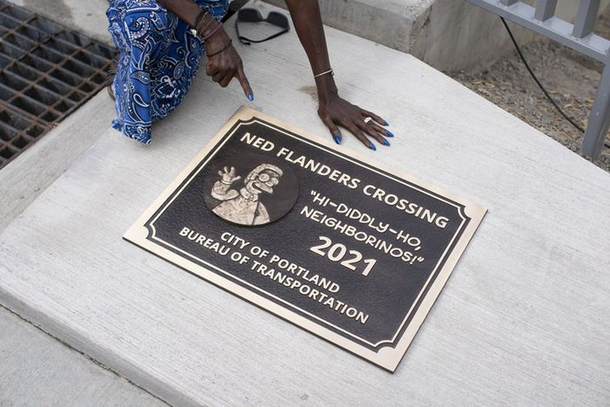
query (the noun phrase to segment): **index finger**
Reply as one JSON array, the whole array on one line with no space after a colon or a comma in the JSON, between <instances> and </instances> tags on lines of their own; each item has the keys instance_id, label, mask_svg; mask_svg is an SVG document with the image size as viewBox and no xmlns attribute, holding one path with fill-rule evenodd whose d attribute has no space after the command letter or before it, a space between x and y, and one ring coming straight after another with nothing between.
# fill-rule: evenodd
<instances>
[{"instance_id":1,"label":"index finger","mask_svg":"<svg viewBox=\"0 0 610 407\"><path fill-rule=\"evenodd\" d=\"M254 97L252 89L246 76L243 70L243 66L244 65L240 64L237 71L236 76L236 77L240 83L245 94L251 102L254 100Z\"/></svg>"}]
</instances>

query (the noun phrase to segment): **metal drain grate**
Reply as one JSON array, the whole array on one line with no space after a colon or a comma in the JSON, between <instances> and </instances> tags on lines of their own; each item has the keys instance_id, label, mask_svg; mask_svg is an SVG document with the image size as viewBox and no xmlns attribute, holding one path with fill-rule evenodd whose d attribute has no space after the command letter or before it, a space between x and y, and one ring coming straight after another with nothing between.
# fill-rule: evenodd
<instances>
[{"instance_id":1,"label":"metal drain grate","mask_svg":"<svg viewBox=\"0 0 610 407\"><path fill-rule=\"evenodd\" d=\"M34 14L27 10L0 0L0 169L55 125L89 99L105 85L114 52L112 48L43 17Z\"/></svg>"}]
</instances>

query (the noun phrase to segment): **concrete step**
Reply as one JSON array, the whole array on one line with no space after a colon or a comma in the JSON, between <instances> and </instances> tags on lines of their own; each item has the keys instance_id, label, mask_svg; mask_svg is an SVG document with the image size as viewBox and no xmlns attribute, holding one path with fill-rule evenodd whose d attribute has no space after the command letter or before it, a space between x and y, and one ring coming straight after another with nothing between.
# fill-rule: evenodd
<instances>
[{"instance_id":1,"label":"concrete step","mask_svg":"<svg viewBox=\"0 0 610 407\"><path fill-rule=\"evenodd\" d=\"M168 405L114 373L104 368L35 327L8 310L0 306L0 406L24 407L28 406L117 407L123 406L140 407L167 407Z\"/></svg>"},{"instance_id":2,"label":"concrete step","mask_svg":"<svg viewBox=\"0 0 610 407\"><path fill-rule=\"evenodd\" d=\"M514 48L499 18L463 0L319 0L325 24L398 50L409 53L437 69L445 72L470 71L479 71L485 69L502 56L514 52ZM564 1L557 4L557 16L571 21L576 15L578 1ZM520 43L524 43L543 38L526 29L510 23L513 31ZM285 7L285 0L264 0L277 6ZM610 0L601 0L600 13L610 4ZM383 63L376 67L381 75Z\"/></svg>"},{"instance_id":3,"label":"concrete step","mask_svg":"<svg viewBox=\"0 0 610 407\"><path fill-rule=\"evenodd\" d=\"M324 21L327 25L403 52L409 53L437 69L446 72L460 71L481 71L502 56L515 51L498 17L491 14L462 0L319 0ZM106 43L112 43L107 27L105 12L108 5L107 0L60 0L52 2L37 0L10 0L15 4L26 7ZM577 2L564 1L558 3L557 16L569 20L573 19L577 9ZM543 38L519 26L511 24L513 31L521 43ZM285 7L285 0L263 0L276 6ZM601 11L606 10L610 0L601 0ZM255 0L249 4L255 7L262 1Z\"/></svg>"},{"instance_id":4,"label":"concrete step","mask_svg":"<svg viewBox=\"0 0 610 407\"><path fill-rule=\"evenodd\" d=\"M391 146L372 152L347 135L339 148L344 152L355 151L477 202L490 210L395 375L388 373L120 239L123 234L241 104L248 103L237 83L223 90L203 75L197 78L185 104L170 117L155 126L152 145L142 146L108 129L87 150L80 152L63 173L0 234L0 302L69 344L172 405L278 405L402 405L406 402L423 405L605 405L610 398L610 346L607 340L610 289L607 204L610 200L610 175L414 57L328 27L328 41L340 93L348 99L387 118L396 137ZM293 31L269 43L247 47L233 40L242 57L257 99L252 106L329 141L331 136L317 117L314 84L306 58ZM80 109L75 115L85 114L80 129L61 126L50 137L89 131L96 112ZM42 163L49 158L34 146L31 154ZM8 166L27 173L21 157ZM111 109L111 99L101 94L98 102ZM383 76L374 72L383 60Z\"/></svg>"},{"instance_id":5,"label":"concrete step","mask_svg":"<svg viewBox=\"0 0 610 407\"><path fill-rule=\"evenodd\" d=\"M320 6L325 24L412 55L441 71L476 70L481 69L512 50L512 46L498 18L462 0L349 0L345 1L319 0ZM520 41L530 41L534 36L528 31L514 27ZM285 6L284 0L264 0L277 6ZM374 70L382 73L383 61Z\"/></svg>"},{"instance_id":6,"label":"concrete step","mask_svg":"<svg viewBox=\"0 0 610 407\"><path fill-rule=\"evenodd\" d=\"M8 0L15 4L29 9L32 11L52 19L66 26L77 30L100 41L112 44L111 36L107 30L107 21L105 15L106 10L108 6L108 0L83 0L79 1L71 0L56 0L52 1L40 0Z\"/></svg>"}]
</instances>

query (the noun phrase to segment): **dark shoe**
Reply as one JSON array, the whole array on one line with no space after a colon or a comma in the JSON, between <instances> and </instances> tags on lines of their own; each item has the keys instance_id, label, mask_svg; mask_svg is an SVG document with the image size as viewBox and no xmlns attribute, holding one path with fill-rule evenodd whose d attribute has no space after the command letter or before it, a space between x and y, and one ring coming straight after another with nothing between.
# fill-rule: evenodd
<instances>
[{"instance_id":1,"label":"dark shoe","mask_svg":"<svg viewBox=\"0 0 610 407\"><path fill-rule=\"evenodd\" d=\"M115 54L112 65L108 68L108 75L106 79L105 85L107 89L108 93L112 99L112 101L116 99L113 87L113 83L116 75L118 62L118 54Z\"/></svg>"},{"instance_id":2,"label":"dark shoe","mask_svg":"<svg viewBox=\"0 0 610 407\"><path fill-rule=\"evenodd\" d=\"M106 86L108 93L113 101L116 100L116 99L113 88L113 84L111 82L110 84Z\"/></svg>"}]
</instances>

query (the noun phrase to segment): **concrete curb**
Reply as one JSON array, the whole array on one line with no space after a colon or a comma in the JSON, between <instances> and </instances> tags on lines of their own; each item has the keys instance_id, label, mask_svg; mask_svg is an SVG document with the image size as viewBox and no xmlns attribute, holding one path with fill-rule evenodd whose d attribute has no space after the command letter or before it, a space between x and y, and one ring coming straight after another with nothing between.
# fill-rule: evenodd
<instances>
[{"instance_id":1,"label":"concrete curb","mask_svg":"<svg viewBox=\"0 0 610 407\"><path fill-rule=\"evenodd\" d=\"M94 407L99 406L107 407L116 406L168 407L168 405L126 379L117 375L66 344L59 341L6 308L0 306L0 376L0 406L60 406L65 405Z\"/></svg>"},{"instance_id":2,"label":"concrete curb","mask_svg":"<svg viewBox=\"0 0 610 407\"><path fill-rule=\"evenodd\" d=\"M437 69L446 72L454 72L462 70L473 72L484 70L501 57L515 50L498 17L463 0L319 0L324 22L327 25L403 52L409 53ZM520 26L511 23L511 27L520 43L525 43L544 38ZM576 15L576 6L578 2L560 2L557 13L562 18L570 20ZM263 0L269 3L286 8L284 0ZM602 0L600 13L608 6L610 0ZM382 63L379 67L371 67L372 71L384 72Z\"/></svg>"},{"instance_id":3,"label":"concrete curb","mask_svg":"<svg viewBox=\"0 0 610 407\"><path fill-rule=\"evenodd\" d=\"M68 169L74 160L90 147L109 127L114 114L114 106L107 92L103 90L57 126L0 171L0 233L33 202L37 199L39 195Z\"/></svg>"},{"instance_id":4,"label":"concrete curb","mask_svg":"<svg viewBox=\"0 0 610 407\"><path fill-rule=\"evenodd\" d=\"M169 386L167 382L150 374L135 363L118 355L107 348L99 346L93 338L88 338L85 332L79 332L56 318L6 290L0 285L0 303L6 308L19 315L25 315L30 323L46 332L52 332L59 339L105 368L122 377L126 378L156 398L171 405L190 407L200 407L199 403L185 395L178 390Z\"/></svg>"}]
</instances>

